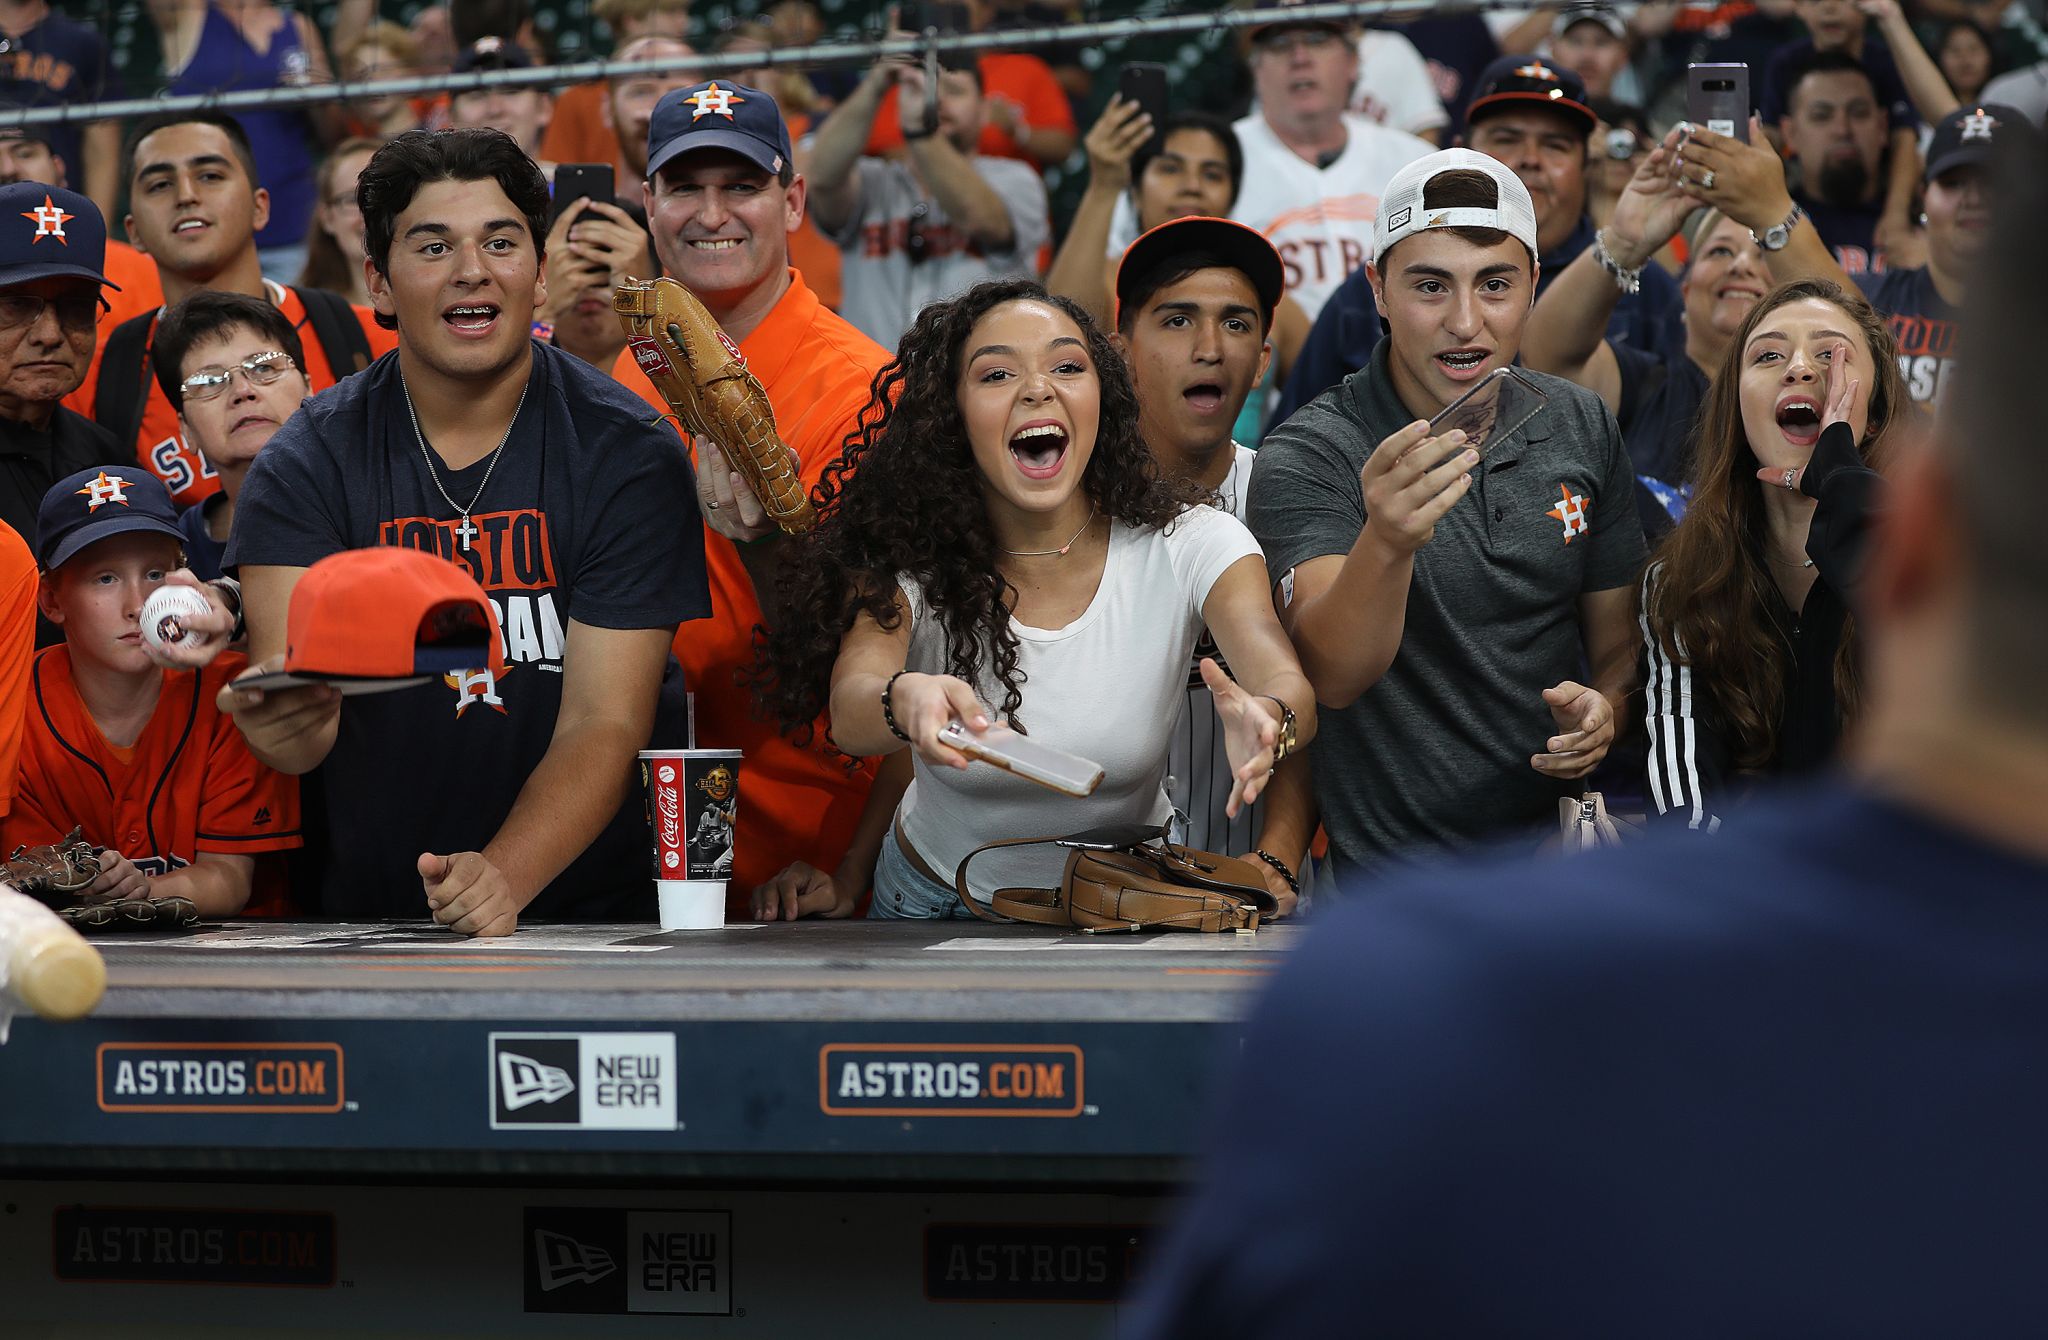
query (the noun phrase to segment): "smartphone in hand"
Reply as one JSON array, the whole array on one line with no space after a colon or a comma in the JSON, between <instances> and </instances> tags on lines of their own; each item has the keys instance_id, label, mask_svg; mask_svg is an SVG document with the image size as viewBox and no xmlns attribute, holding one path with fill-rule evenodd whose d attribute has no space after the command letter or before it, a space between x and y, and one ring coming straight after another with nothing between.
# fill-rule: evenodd
<instances>
[{"instance_id":1,"label":"smartphone in hand","mask_svg":"<svg viewBox=\"0 0 2048 1340\"><path fill-rule=\"evenodd\" d=\"M579 199L613 203L615 192L615 170L613 164L562 163L556 167L549 220L551 228L569 204Z\"/></svg>"},{"instance_id":2,"label":"smartphone in hand","mask_svg":"<svg viewBox=\"0 0 2048 1340\"><path fill-rule=\"evenodd\" d=\"M1105 769L1092 761L1034 741L1000 724L981 732L970 731L962 722L953 719L940 732L937 739L969 756L997 766L1029 781L1070 796L1085 797L1091 794L1103 779Z\"/></svg>"},{"instance_id":3,"label":"smartphone in hand","mask_svg":"<svg viewBox=\"0 0 2048 1340\"><path fill-rule=\"evenodd\" d=\"M1493 445L1512 435L1539 413L1547 402L1547 395L1529 377L1514 367L1502 367L1492 372L1430 421L1429 435L1434 438L1455 429L1465 431L1468 446L1484 459Z\"/></svg>"},{"instance_id":4,"label":"smartphone in hand","mask_svg":"<svg viewBox=\"0 0 2048 1340\"><path fill-rule=\"evenodd\" d=\"M1696 63L1687 66L1686 115L1688 121L1713 133L1748 142L1751 110L1748 65L1739 63Z\"/></svg>"},{"instance_id":5,"label":"smartphone in hand","mask_svg":"<svg viewBox=\"0 0 2048 1340\"><path fill-rule=\"evenodd\" d=\"M1135 104L1139 110L1152 118L1155 135L1164 127L1167 116L1168 82L1166 66L1155 62L1129 62L1122 67L1119 77L1118 93L1123 100Z\"/></svg>"}]
</instances>

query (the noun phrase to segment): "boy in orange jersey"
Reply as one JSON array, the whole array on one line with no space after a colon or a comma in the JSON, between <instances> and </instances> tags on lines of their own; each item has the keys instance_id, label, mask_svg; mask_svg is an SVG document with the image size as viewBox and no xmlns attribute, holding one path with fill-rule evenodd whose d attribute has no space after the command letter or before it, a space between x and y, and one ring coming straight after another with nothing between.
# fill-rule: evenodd
<instances>
[{"instance_id":1,"label":"boy in orange jersey","mask_svg":"<svg viewBox=\"0 0 2048 1340\"><path fill-rule=\"evenodd\" d=\"M115 898L180 896L191 899L203 917L235 916L249 903L258 854L300 846L297 782L260 764L249 753L235 724L215 707L220 688L245 668L245 657L226 653L199 672L168 671L151 663L141 642L140 607L181 559L177 515L163 484L139 467L108 467L77 473L55 484L42 502L36 552L43 573L38 606L65 634L65 643L40 652L30 670L27 717L4 840L8 847L58 841L75 826L104 851L94 895Z\"/></svg>"}]
</instances>

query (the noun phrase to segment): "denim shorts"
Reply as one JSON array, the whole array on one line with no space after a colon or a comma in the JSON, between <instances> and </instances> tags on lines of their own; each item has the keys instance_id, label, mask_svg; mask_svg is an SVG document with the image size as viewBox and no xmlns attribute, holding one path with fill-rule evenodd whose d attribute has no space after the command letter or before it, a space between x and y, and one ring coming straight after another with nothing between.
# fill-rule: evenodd
<instances>
[{"instance_id":1,"label":"denim shorts","mask_svg":"<svg viewBox=\"0 0 2048 1340\"><path fill-rule=\"evenodd\" d=\"M952 887L940 884L914 867L904 853L893 831L884 835L872 884L873 894L868 915L872 919L907 919L974 918Z\"/></svg>"}]
</instances>

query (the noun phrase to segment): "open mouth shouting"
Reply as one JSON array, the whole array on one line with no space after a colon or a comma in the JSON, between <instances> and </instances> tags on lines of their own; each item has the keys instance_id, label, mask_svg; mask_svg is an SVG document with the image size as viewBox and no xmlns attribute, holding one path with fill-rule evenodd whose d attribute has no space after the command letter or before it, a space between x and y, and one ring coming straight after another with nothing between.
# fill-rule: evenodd
<instances>
[{"instance_id":1,"label":"open mouth shouting","mask_svg":"<svg viewBox=\"0 0 2048 1340\"><path fill-rule=\"evenodd\" d=\"M449 328L460 336L478 338L489 335L496 326L501 310L496 304L472 302L454 305L444 309L442 319Z\"/></svg>"},{"instance_id":2,"label":"open mouth shouting","mask_svg":"<svg viewBox=\"0 0 2048 1340\"><path fill-rule=\"evenodd\" d=\"M1817 442L1821 429L1821 406L1819 401L1804 393L1794 393L1783 398L1777 404L1775 418L1785 439L1795 445L1810 448Z\"/></svg>"},{"instance_id":3,"label":"open mouth shouting","mask_svg":"<svg viewBox=\"0 0 2048 1340\"><path fill-rule=\"evenodd\" d=\"M1041 419L1028 422L1012 436L1008 444L1009 451L1020 472L1030 479L1050 479L1060 472L1067 454L1069 435L1066 427L1053 420Z\"/></svg>"},{"instance_id":4,"label":"open mouth shouting","mask_svg":"<svg viewBox=\"0 0 2048 1340\"><path fill-rule=\"evenodd\" d=\"M1203 381L1188 386L1183 392L1184 401L1197 415L1206 417L1220 413L1225 403L1225 389L1219 382Z\"/></svg>"},{"instance_id":5,"label":"open mouth shouting","mask_svg":"<svg viewBox=\"0 0 2048 1340\"><path fill-rule=\"evenodd\" d=\"M1433 359L1441 371L1453 381L1463 382L1472 380L1479 376L1491 353L1489 349L1474 347L1464 347L1439 352Z\"/></svg>"}]
</instances>

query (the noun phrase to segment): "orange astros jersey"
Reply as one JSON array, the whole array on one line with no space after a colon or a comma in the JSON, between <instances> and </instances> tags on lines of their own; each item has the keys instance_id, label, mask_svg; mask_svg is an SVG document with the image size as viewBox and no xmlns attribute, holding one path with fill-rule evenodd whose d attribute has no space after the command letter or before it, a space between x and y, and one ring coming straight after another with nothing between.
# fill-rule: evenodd
<instances>
[{"instance_id":1,"label":"orange astros jersey","mask_svg":"<svg viewBox=\"0 0 2048 1340\"><path fill-rule=\"evenodd\" d=\"M246 667L246 657L228 652L200 672L167 671L155 713L132 747L118 748L106 741L78 695L66 646L56 645L38 653L30 673L28 712L20 754L14 808L1 827L7 848L57 841L77 825L93 843L115 850L154 876L190 865L201 852L252 855L301 846L297 781L254 760L232 720L216 708L218 689Z\"/></svg>"}]
</instances>

